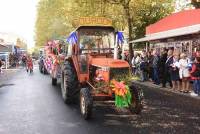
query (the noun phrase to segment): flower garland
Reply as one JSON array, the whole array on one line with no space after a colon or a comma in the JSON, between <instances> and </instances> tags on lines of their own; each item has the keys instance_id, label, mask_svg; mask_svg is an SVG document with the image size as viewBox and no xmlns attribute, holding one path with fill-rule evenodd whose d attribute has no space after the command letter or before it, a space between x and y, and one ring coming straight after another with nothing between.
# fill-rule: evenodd
<instances>
[{"instance_id":1,"label":"flower garland","mask_svg":"<svg viewBox=\"0 0 200 134\"><path fill-rule=\"evenodd\" d=\"M52 63L47 65L51 66L49 68L49 72L55 71L57 66L58 65L62 64L64 61L64 56L58 53L62 52L61 51L60 45L58 41L50 41L46 44L45 48L46 52L46 54L48 58L49 63Z\"/></svg>"},{"instance_id":2,"label":"flower garland","mask_svg":"<svg viewBox=\"0 0 200 134\"><path fill-rule=\"evenodd\" d=\"M124 107L128 107L131 103L131 98L132 98L129 87L127 86L129 85L124 84L124 82L123 81L119 82L115 80L112 80L111 83L112 92L113 90L115 94L115 105L120 108Z\"/></svg>"}]
</instances>

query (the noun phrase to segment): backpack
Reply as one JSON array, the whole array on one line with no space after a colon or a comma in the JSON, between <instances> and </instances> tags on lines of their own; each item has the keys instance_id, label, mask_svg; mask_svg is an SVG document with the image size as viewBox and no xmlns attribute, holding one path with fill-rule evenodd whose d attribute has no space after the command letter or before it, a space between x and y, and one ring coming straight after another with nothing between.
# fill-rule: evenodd
<instances>
[{"instance_id":1,"label":"backpack","mask_svg":"<svg viewBox=\"0 0 200 134\"><path fill-rule=\"evenodd\" d=\"M192 73L190 74L194 77L200 77L200 63L194 63L196 67L196 70Z\"/></svg>"}]
</instances>

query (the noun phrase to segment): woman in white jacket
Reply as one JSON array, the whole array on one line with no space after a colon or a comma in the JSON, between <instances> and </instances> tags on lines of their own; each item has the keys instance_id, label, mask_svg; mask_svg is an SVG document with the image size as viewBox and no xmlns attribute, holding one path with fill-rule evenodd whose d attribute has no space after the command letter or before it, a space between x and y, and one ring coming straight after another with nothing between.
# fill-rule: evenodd
<instances>
[{"instance_id":1,"label":"woman in white jacket","mask_svg":"<svg viewBox=\"0 0 200 134\"><path fill-rule=\"evenodd\" d=\"M190 62L189 63L189 59L188 59L186 54L184 53L183 52L180 56L181 59L179 61L179 68L180 66L179 72L180 78L182 81L182 89L181 91L185 93L188 93L189 91L189 79L190 75L188 66Z\"/></svg>"}]
</instances>

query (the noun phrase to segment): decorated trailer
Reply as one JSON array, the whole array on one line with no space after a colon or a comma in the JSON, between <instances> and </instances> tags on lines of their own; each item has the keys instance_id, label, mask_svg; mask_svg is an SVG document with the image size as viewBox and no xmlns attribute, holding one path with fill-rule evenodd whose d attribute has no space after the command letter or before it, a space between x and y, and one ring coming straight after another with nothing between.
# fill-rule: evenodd
<instances>
[{"instance_id":1,"label":"decorated trailer","mask_svg":"<svg viewBox=\"0 0 200 134\"><path fill-rule=\"evenodd\" d=\"M114 101L116 106L122 108L128 108L132 112L139 114L142 109L142 103L143 95L142 90L138 89L131 81L130 69L130 65L124 60L117 59L119 44L123 44L123 36L121 32L117 32L112 25L112 21L108 19L99 17L94 17L92 18L86 17L84 18L80 18L77 29L70 34L67 40L68 44L68 49L65 57L63 63L60 64L61 70L61 84L62 96L65 103L69 104L74 101L74 97L79 93L80 99L80 107L81 113L84 119L89 119L92 114L92 109L94 100L96 101L101 100L105 101L112 100Z\"/></svg>"},{"instance_id":2,"label":"decorated trailer","mask_svg":"<svg viewBox=\"0 0 200 134\"><path fill-rule=\"evenodd\" d=\"M61 78L61 71L62 73L61 67L64 61L65 56L64 43L59 40L51 40L50 42L49 40L45 46L45 50L44 48L45 54L43 61L42 61L44 65L44 67L46 71L46 73L50 74L50 75L52 79L52 85L56 85L58 80Z\"/></svg>"}]
</instances>

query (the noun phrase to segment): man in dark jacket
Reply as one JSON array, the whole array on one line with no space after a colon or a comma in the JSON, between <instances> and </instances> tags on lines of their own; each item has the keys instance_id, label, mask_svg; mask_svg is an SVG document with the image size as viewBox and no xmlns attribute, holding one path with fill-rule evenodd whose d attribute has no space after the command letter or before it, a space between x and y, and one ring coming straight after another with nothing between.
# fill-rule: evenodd
<instances>
[{"instance_id":1,"label":"man in dark jacket","mask_svg":"<svg viewBox=\"0 0 200 134\"><path fill-rule=\"evenodd\" d=\"M163 72L165 72L165 64L167 60L168 54L167 53L168 51L165 47L161 53L160 64L159 68L159 72L161 72L163 73L160 73L160 77L162 81L163 84L164 77L164 73Z\"/></svg>"},{"instance_id":2,"label":"man in dark jacket","mask_svg":"<svg viewBox=\"0 0 200 134\"><path fill-rule=\"evenodd\" d=\"M154 80L153 75L153 64L152 66L153 62L153 56L151 51L149 51L148 54L147 59L148 57L148 70L147 68L148 74L148 78L149 78L153 81Z\"/></svg>"},{"instance_id":3,"label":"man in dark jacket","mask_svg":"<svg viewBox=\"0 0 200 134\"><path fill-rule=\"evenodd\" d=\"M173 50L169 50L167 54L167 59L165 63L164 72L163 80L162 83L162 87L166 87L166 83L169 82L171 88L172 86L172 84L170 74L170 68L172 63L173 65Z\"/></svg>"},{"instance_id":4,"label":"man in dark jacket","mask_svg":"<svg viewBox=\"0 0 200 134\"><path fill-rule=\"evenodd\" d=\"M152 65L153 69L153 75L154 79L152 80L154 80L154 84L159 85L160 84L159 73L159 67L160 57L159 57L157 52L155 49L153 52L153 67Z\"/></svg>"}]
</instances>

